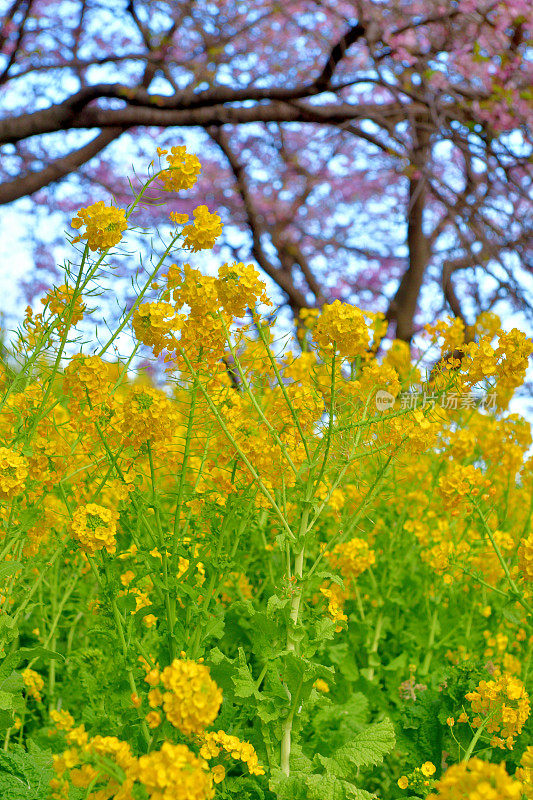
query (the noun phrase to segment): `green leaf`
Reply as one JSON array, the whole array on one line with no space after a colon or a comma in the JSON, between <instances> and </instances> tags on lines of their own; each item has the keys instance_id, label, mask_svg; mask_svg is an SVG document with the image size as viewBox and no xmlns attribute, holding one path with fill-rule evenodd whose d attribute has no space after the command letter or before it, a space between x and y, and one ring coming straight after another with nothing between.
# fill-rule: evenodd
<instances>
[{"instance_id":1,"label":"green leaf","mask_svg":"<svg viewBox=\"0 0 533 800\"><path fill-rule=\"evenodd\" d=\"M233 682L235 687L235 695L238 697L248 698L253 697L258 700L261 700L262 694L257 688L249 667L246 661L246 657L243 649L239 647L238 654L239 665L233 678Z\"/></svg>"},{"instance_id":2,"label":"green leaf","mask_svg":"<svg viewBox=\"0 0 533 800\"><path fill-rule=\"evenodd\" d=\"M23 564L20 562L11 561L0 564L0 581L3 581L9 576L16 572L23 567Z\"/></svg>"},{"instance_id":3,"label":"green leaf","mask_svg":"<svg viewBox=\"0 0 533 800\"><path fill-rule=\"evenodd\" d=\"M31 739L28 743L28 751L19 745L13 743L8 752L0 751L0 797L4 800L45 800L48 796L48 785L53 773L51 753L40 749Z\"/></svg>"},{"instance_id":4,"label":"green leaf","mask_svg":"<svg viewBox=\"0 0 533 800\"><path fill-rule=\"evenodd\" d=\"M6 643L13 640L18 635L18 629L13 618L6 614L2 614L0 617L0 648L2 642Z\"/></svg>"},{"instance_id":5,"label":"green leaf","mask_svg":"<svg viewBox=\"0 0 533 800\"><path fill-rule=\"evenodd\" d=\"M313 752L321 751L324 755L329 756L337 749L346 743L351 742L367 721L369 703L367 698L362 692L354 692L344 704L335 704L330 701L323 707L316 711L314 715L313 733L310 742Z\"/></svg>"},{"instance_id":6,"label":"green leaf","mask_svg":"<svg viewBox=\"0 0 533 800\"><path fill-rule=\"evenodd\" d=\"M357 788L348 782L333 775L308 774L297 772L292 773L289 777L285 776L278 770L273 773L269 786L276 796L277 800L375 800L375 796L363 790Z\"/></svg>"},{"instance_id":7,"label":"green leaf","mask_svg":"<svg viewBox=\"0 0 533 800\"><path fill-rule=\"evenodd\" d=\"M271 619L275 619L280 611L283 611L289 604L289 598L281 598L277 595L273 595L268 599L267 606L267 616Z\"/></svg>"},{"instance_id":8,"label":"green leaf","mask_svg":"<svg viewBox=\"0 0 533 800\"><path fill-rule=\"evenodd\" d=\"M355 787L343 780L339 780L335 775L310 775L307 780L307 785L309 789L308 800L356 800Z\"/></svg>"},{"instance_id":9,"label":"green leaf","mask_svg":"<svg viewBox=\"0 0 533 800\"><path fill-rule=\"evenodd\" d=\"M290 769L291 773L312 774L313 770L313 766L312 762L303 752L301 745L297 743L293 743L291 748L290 761Z\"/></svg>"},{"instance_id":10,"label":"green leaf","mask_svg":"<svg viewBox=\"0 0 533 800\"><path fill-rule=\"evenodd\" d=\"M398 670L400 671L404 671L406 667L408 657L406 651L392 660L387 664L383 666L383 669L389 671L394 671Z\"/></svg>"},{"instance_id":11,"label":"green leaf","mask_svg":"<svg viewBox=\"0 0 533 800\"><path fill-rule=\"evenodd\" d=\"M59 660L64 661L65 659L63 655L54 651L45 648L40 646L34 647L23 647L19 648L5 658L0 665L0 687L5 689L4 680L11 672L23 661L43 657L47 660Z\"/></svg>"},{"instance_id":12,"label":"green leaf","mask_svg":"<svg viewBox=\"0 0 533 800\"><path fill-rule=\"evenodd\" d=\"M0 689L4 691L12 694L21 691L24 685L24 682L22 676L19 672L13 671L12 670L11 674L4 678L0 677Z\"/></svg>"},{"instance_id":13,"label":"green leaf","mask_svg":"<svg viewBox=\"0 0 533 800\"><path fill-rule=\"evenodd\" d=\"M314 758L329 772L340 777L352 779L356 770L360 767L372 766L381 763L384 756L391 752L395 744L394 728L388 719L369 726L356 734L353 740L336 750L330 759L317 754Z\"/></svg>"},{"instance_id":14,"label":"green leaf","mask_svg":"<svg viewBox=\"0 0 533 800\"><path fill-rule=\"evenodd\" d=\"M300 773L293 773L288 777L279 770L273 770L271 779L269 783L269 788L275 795L277 800L307 800L308 796L308 789L306 780L308 775Z\"/></svg>"},{"instance_id":15,"label":"green leaf","mask_svg":"<svg viewBox=\"0 0 533 800\"><path fill-rule=\"evenodd\" d=\"M0 689L0 710L14 710L14 694Z\"/></svg>"}]
</instances>

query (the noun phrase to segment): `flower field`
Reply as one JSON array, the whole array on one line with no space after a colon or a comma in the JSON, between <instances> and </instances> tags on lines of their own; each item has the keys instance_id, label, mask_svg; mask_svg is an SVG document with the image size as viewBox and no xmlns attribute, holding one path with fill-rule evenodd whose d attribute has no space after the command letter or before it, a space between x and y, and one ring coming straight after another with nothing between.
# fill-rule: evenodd
<instances>
[{"instance_id":1,"label":"flower field","mask_svg":"<svg viewBox=\"0 0 533 800\"><path fill-rule=\"evenodd\" d=\"M4 343L1 370L0 516L2 557L0 563L0 800L399 800L525 800L533 797L532 675L533 485L530 424L507 408L524 380L533 344L519 329L504 330L495 314L483 313L471 330L459 320L439 321L425 331L425 351L415 360L404 341L383 348L384 317L340 302L302 312L296 340L280 339L266 285L252 264L216 264L209 276L185 260L212 248L221 230L220 216L199 205L192 217L172 212L172 233L139 276L137 297L111 328L88 325L106 284L112 292L111 250L124 244L147 192L187 191L202 169L198 158L179 147L159 152L146 183L126 210L100 202L79 211L73 221L72 257L62 284L50 290ZM147 353L156 366L149 372L136 366Z\"/></svg>"}]
</instances>

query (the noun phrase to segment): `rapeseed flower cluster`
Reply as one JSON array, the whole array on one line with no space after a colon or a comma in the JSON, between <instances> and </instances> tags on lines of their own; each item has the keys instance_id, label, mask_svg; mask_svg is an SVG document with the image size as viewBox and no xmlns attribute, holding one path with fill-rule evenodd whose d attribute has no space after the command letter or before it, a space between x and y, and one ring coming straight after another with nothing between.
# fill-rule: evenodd
<instances>
[{"instance_id":1,"label":"rapeseed flower cluster","mask_svg":"<svg viewBox=\"0 0 533 800\"><path fill-rule=\"evenodd\" d=\"M185 226L182 230L184 238L183 246L193 252L197 252L206 249L211 249L222 232L223 225L218 214L209 212L208 206L202 205L194 209L193 213L194 219L192 223Z\"/></svg>"},{"instance_id":2,"label":"rapeseed flower cluster","mask_svg":"<svg viewBox=\"0 0 533 800\"><path fill-rule=\"evenodd\" d=\"M375 563L375 554L366 541L358 537L354 537L345 543L338 544L329 552L325 554L332 568L341 575L345 583L356 580L361 574Z\"/></svg>"},{"instance_id":3,"label":"rapeseed flower cluster","mask_svg":"<svg viewBox=\"0 0 533 800\"><path fill-rule=\"evenodd\" d=\"M327 611L331 618L336 624L335 632L340 632L343 628L343 623L347 622L348 618L344 611L345 593L338 584L333 583L329 586L322 586L320 589L321 594L327 599Z\"/></svg>"},{"instance_id":4,"label":"rapeseed flower cluster","mask_svg":"<svg viewBox=\"0 0 533 800\"><path fill-rule=\"evenodd\" d=\"M140 757L131 773L144 787L148 793L150 800L211 800L215 795L215 790L213 784L213 776L206 761L198 757L185 745L164 742L160 750L149 753Z\"/></svg>"},{"instance_id":5,"label":"rapeseed flower cluster","mask_svg":"<svg viewBox=\"0 0 533 800\"><path fill-rule=\"evenodd\" d=\"M225 311L232 316L241 317L245 314L248 307L254 308L258 301L268 305L270 301L266 293L266 285L260 278L258 273L252 264L245 265L241 262L235 262L230 265L226 263L219 268L215 286L218 298Z\"/></svg>"},{"instance_id":6,"label":"rapeseed flower cluster","mask_svg":"<svg viewBox=\"0 0 533 800\"><path fill-rule=\"evenodd\" d=\"M146 680L150 680L150 685L154 686L153 679L158 678L165 691L156 690L151 696L153 702L162 707L166 717L171 724L187 736L200 733L213 723L218 715L222 701L222 692L210 676L209 668L203 664L190 660L181 658L175 660L156 675L152 672L148 673Z\"/></svg>"},{"instance_id":7,"label":"rapeseed flower cluster","mask_svg":"<svg viewBox=\"0 0 533 800\"><path fill-rule=\"evenodd\" d=\"M518 781L522 782L524 793L527 800L533 797L533 746L527 746L523 754L520 763L520 767L516 770L515 777Z\"/></svg>"},{"instance_id":8,"label":"rapeseed flower cluster","mask_svg":"<svg viewBox=\"0 0 533 800\"><path fill-rule=\"evenodd\" d=\"M54 709L50 711L50 717L56 728L59 730L69 731L74 727L75 723L74 717L65 709L58 710Z\"/></svg>"},{"instance_id":9,"label":"rapeseed flower cluster","mask_svg":"<svg viewBox=\"0 0 533 800\"><path fill-rule=\"evenodd\" d=\"M166 156L168 167L159 173L158 179L163 185L164 191L173 192L192 188L197 181L201 171L201 165L197 156L193 154L187 153L185 146L172 146L169 154L168 151L157 147L158 156Z\"/></svg>"},{"instance_id":10,"label":"rapeseed flower cluster","mask_svg":"<svg viewBox=\"0 0 533 800\"><path fill-rule=\"evenodd\" d=\"M353 359L364 356L369 350L371 343L368 324L365 317L365 313L355 306L335 300L332 304L324 306L313 330L313 338L319 347L327 353L338 352L342 358Z\"/></svg>"},{"instance_id":11,"label":"rapeseed flower cluster","mask_svg":"<svg viewBox=\"0 0 533 800\"><path fill-rule=\"evenodd\" d=\"M41 300L41 302L51 314L60 319L56 327L58 332L61 336L69 326L73 326L83 319L86 308L79 293L75 293L73 288L65 284L52 288Z\"/></svg>"},{"instance_id":12,"label":"rapeseed flower cluster","mask_svg":"<svg viewBox=\"0 0 533 800\"><path fill-rule=\"evenodd\" d=\"M499 316L493 312L489 311L483 311L477 318L474 326L476 334L481 337L491 335L493 338L501 328L501 320Z\"/></svg>"},{"instance_id":13,"label":"rapeseed flower cluster","mask_svg":"<svg viewBox=\"0 0 533 800\"><path fill-rule=\"evenodd\" d=\"M41 693L44 687L44 680L38 673L30 668L23 669L22 676L27 695L31 697L38 702L41 702L42 698Z\"/></svg>"},{"instance_id":14,"label":"rapeseed flower cluster","mask_svg":"<svg viewBox=\"0 0 533 800\"><path fill-rule=\"evenodd\" d=\"M78 508L73 514L70 526L71 533L84 551L91 555L105 548L109 554L114 554L116 550L116 537L119 514L113 510L94 503L90 503Z\"/></svg>"},{"instance_id":15,"label":"rapeseed flower cluster","mask_svg":"<svg viewBox=\"0 0 533 800\"><path fill-rule=\"evenodd\" d=\"M184 305L189 306L191 314L199 323L201 315L205 316L215 313L219 310L219 302L216 287L216 277L202 274L200 270L192 268L190 264L186 263L181 267L175 264L171 265L166 276L167 289L171 294L178 310Z\"/></svg>"},{"instance_id":16,"label":"rapeseed flower cluster","mask_svg":"<svg viewBox=\"0 0 533 800\"><path fill-rule=\"evenodd\" d=\"M435 323L426 325L425 329L434 342L439 341L441 349L443 353L452 353L457 350L464 344L465 332L465 326L462 319L448 317L442 320L439 320Z\"/></svg>"},{"instance_id":17,"label":"rapeseed flower cluster","mask_svg":"<svg viewBox=\"0 0 533 800\"><path fill-rule=\"evenodd\" d=\"M114 736L89 736L83 724L70 730L59 725L60 729L67 730L66 741L69 747L60 754L53 756L54 777L50 782L53 800L66 800L70 795L70 784L77 789L94 789L90 794L84 795L92 800L99 800L112 797L116 800L132 800L132 789L136 778L135 771L137 760L132 753L130 745ZM52 720L58 716L52 711ZM118 776L116 767L120 768Z\"/></svg>"},{"instance_id":18,"label":"rapeseed flower cluster","mask_svg":"<svg viewBox=\"0 0 533 800\"><path fill-rule=\"evenodd\" d=\"M463 385L467 387L480 383L488 378L493 380L499 406L503 408L507 404L515 389L523 383L528 365L528 361L533 351L533 341L522 332L514 327L510 332L498 330L497 334L498 340L496 348L492 346L493 335L489 334L480 338L479 342L471 342L464 347L464 356L461 362L461 374Z\"/></svg>"},{"instance_id":19,"label":"rapeseed flower cluster","mask_svg":"<svg viewBox=\"0 0 533 800\"><path fill-rule=\"evenodd\" d=\"M466 699L471 703L472 709L478 716L473 718L472 725L477 728L484 724L485 718L489 717L486 729L488 733L499 733L499 736L494 735L491 740L491 747L507 748L512 749L515 741L515 737L520 734L524 725L530 714L530 705L529 696L525 689L524 685L518 677L504 673L495 676L493 680L487 681L481 680L475 690L466 694Z\"/></svg>"},{"instance_id":20,"label":"rapeseed flower cluster","mask_svg":"<svg viewBox=\"0 0 533 800\"><path fill-rule=\"evenodd\" d=\"M432 785L432 777L436 771L435 765L431 762L427 760L421 767L417 767L407 775L403 775L398 779L397 783L400 789L405 789L409 787L412 791L426 795L429 787Z\"/></svg>"},{"instance_id":21,"label":"rapeseed flower cluster","mask_svg":"<svg viewBox=\"0 0 533 800\"><path fill-rule=\"evenodd\" d=\"M79 353L73 355L64 371L63 386L65 394L71 398L71 410L80 409L88 403L93 411L97 410L102 404L110 399L110 379L109 366L99 356L89 356Z\"/></svg>"},{"instance_id":22,"label":"rapeseed flower cluster","mask_svg":"<svg viewBox=\"0 0 533 800\"><path fill-rule=\"evenodd\" d=\"M241 741L238 737L228 734L221 730L217 732L204 732L199 739L201 743L200 755L207 760L218 757L221 751L228 753L233 759L241 761L246 764L249 774L254 775L261 775L265 774L265 770L259 764L257 754L254 748L250 743Z\"/></svg>"},{"instance_id":23,"label":"rapeseed flower cluster","mask_svg":"<svg viewBox=\"0 0 533 800\"><path fill-rule=\"evenodd\" d=\"M149 444L168 442L172 437L174 427L176 423L176 407L163 391L149 386L142 385L133 387L126 395L120 408L117 426L125 440L138 449Z\"/></svg>"},{"instance_id":24,"label":"rapeseed flower cluster","mask_svg":"<svg viewBox=\"0 0 533 800\"><path fill-rule=\"evenodd\" d=\"M134 333L138 341L152 348L155 356L159 356L164 349L174 350L176 345L175 336L180 328L182 317L176 314L174 307L170 303L162 302L143 303L135 311L132 322Z\"/></svg>"},{"instance_id":25,"label":"rapeseed flower cluster","mask_svg":"<svg viewBox=\"0 0 533 800\"><path fill-rule=\"evenodd\" d=\"M479 495L488 485L488 481L481 470L471 465L464 466L460 464L453 463L448 466L447 472L439 479L439 492L445 500L459 499L469 495L475 497Z\"/></svg>"},{"instance_id":26,"label":"rapeseed flower cluster","mask_svg":"<svg viewBox=\"0 0 533 800\"><path fill-rule=\"evenodd\" d=\"M416 409L411 413L402 417L394 417L376 434L378 441L386 443L391 449L396 450L405 446L411 455L421 454L426 452L437 443L442 430L442 424L446 416L446 412L439 410L440 418L431 418L420 409Z\"/></svg>"},{"instance_id":27,"label":"rapeseed flower cluster","mask_svg":"<svg viewBox=\"0 0 533 800\"><path fill-rule=\"evenodd\" d=\"M450 767L436 785L434 791L425 800L462 800L468 798L475 798L481 800L522 800L522 785L508 775L503 764L492 764L477 758L472 758L467 761Z\"/></svg>"},{"instance_id":28,"label":"rapeseed flower cluster","mask_svg":"<svg viewBox=\"0 0 533 800\"><path fill-rule=\"evenodd\" d=\"M524 581L533 582L533 536L531 533L528 537L522 538L518 554L520 575Z\"/></svg>"},{"instance_id":29,"label":"rapeseed flower cluster","mask_svg":"<svg viewBox=\"0 0 533 800\"><path fill-rule=\"evenodd\" d=\"M328 614L337 623L336 632L342 631L342 623L347 622L347 616L344 612L345 603L353 595L354 583L361 574L375 564L375 553L369 546L368 542L358 537L354 537L347 542L336 544L331 551L325 550L324 554L332 570L343 579L343 587L334 582L326 583L320 587L321 594L326 598Z\"/></svg>"},{"instance_id":30,"label":"rapeseed flower cluster","mask_svg":"<svg viewBox=\"0 0 533 800\"><path fill-rule=\"evenodd\" d=\"M23 493L26 484L26 480L28 476L28 463L26 458L15 451L5 447L0 447L0 500L9 500Z\"/></svg>"},{"instance_id":31,"label":"rapeseed flower cluster","mask_svg":"<svg viewBox=\"0 0 533 800\"><path fill-rule=\"evenodd\" d=\"M77 230L85 226L85 231L73 239L74 244L85 239L91 251L103 251L113 247L121 241L123 232L128 228L124 210L111 206L106 206L103 201L99 201L86 208L81 208L71 222L72 227Z\"/></svg>"}]
</instances>

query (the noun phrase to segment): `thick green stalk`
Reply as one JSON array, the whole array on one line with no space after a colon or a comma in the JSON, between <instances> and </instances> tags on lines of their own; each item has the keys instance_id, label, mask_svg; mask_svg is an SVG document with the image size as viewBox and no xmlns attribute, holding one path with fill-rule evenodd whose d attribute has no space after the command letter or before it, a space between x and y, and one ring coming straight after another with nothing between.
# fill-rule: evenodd
<instances>
[{"instance_id":1,"label":"thick green stalk","mask_svg":"<svg viewBox=\"0 0 533 800\"><path fill-rule=\"evenodd\" d=\"M377 653L383 625L384 617L383 613L384 612L380 611L377 619L373 641L369 651L369 657ZM374 677L375 671L374 666L369 666L367 677L369 681L372 681Z\"/></svg>"},{"instance_id":2,"label":"thick green stalk","mask_svg":"<svg viewBox=\"0 0 533 800\"><path fill-rule=\"evenodd\" d=\"M429 669L433 655L433 651L438 620L438 599L437 604L433 612L426 654L420 673L422 675L428 675Z\"/></svg>"},{"instance_id":3,"label":"thick green stalk","mask_svg":"<svg viewBox=\"0 0 533 800\"><path fill-rule=\"evenodd\" d=\"M296 544L297 550L294 561L294 570L291 576L290 551L287 566L288 577L294 583L294 587L289 616L289 623L287 629L287 639L286 650L294 653L297 649L297 640L294 636L294 630L298 625L303 589L303 571L305 556L306 535L308 527L309 511L310 507L306 489L305 503L300 522L299 536ZM289 777L290 771L291 736L294 716L297 704L297 698L290 697L289 689L287 689L291 703L291 707L282 729L281 754L281 770Z\"/></svg>"}]
</instances>

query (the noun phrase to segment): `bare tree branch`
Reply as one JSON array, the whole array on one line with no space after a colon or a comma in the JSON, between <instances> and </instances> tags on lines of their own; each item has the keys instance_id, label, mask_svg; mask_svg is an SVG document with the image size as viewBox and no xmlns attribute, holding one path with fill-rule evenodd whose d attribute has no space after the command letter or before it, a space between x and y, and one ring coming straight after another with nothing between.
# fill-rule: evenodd
<instances>
[{"instance_id":1,"label":"bare tree branch","mask_svg":"<svg viewBox=\"0 0 533 800\"><path fill-rule=\"evenodd\" d=\"M0 183L0 205L4 205L22 197L31 194L64 177L80 167L100 152L112 141L122 134L124 128L109 128L98 135L89 143L81 148L51 162L43 169L32 172L8 182Z\"/></svg>"},{"instance_id":2,"label":"bare tree branch","mask_svg":"<svg viewBox=\"0 0 533 800\"><path fill-rule=\"evenodd\" d=\"M78 102L73 105L72 98L59 105L14 118L8 118L0 121L0 143L12 143L37 135L75 129L101 129L109 127L199 127L220 126L226 124L245 124L253 122L297 122L338 124L353 119L369 119L384 125L386 120L399 122L405 118L405 111L400 103L351 105L346 103L335 105L318 106L275 101L267 105L256 105L252 107L241 107L217 105L176 110L159 109L155 102L149 107L127 105L124 109L103 109L91 106L78 111L78 104L84 106L87 102L78 97ZM121 96L118 92L108 91L107 96Z\"/></svg>"},{"instance_id":3,"label":"bare tree branch","mask_svg":"<svg viewBox=\"0 0 533 800\"><path fill-rule=\"evenodd\" d=\"M345 55L350 46L352 45L365 35L365 29L361 24L357 24L349 29L334 46L321 72L314 82L314 88L322 91L328 88L336 68Z\"/></svg>"},{"instance_id":4,"label":"bare tree branch","mask_svg":"<svg viewBox=\"0 0 533 800\"><path fill-rule=\"evenodd\" d=\"M17 12L26 0L15 0L7 13L3 18L4 31L7 31L9 27L7 23L11 23L13 19ZM0 51L2 50L8 38L9 37L0 30Z\"/></svg>"},{"instance_id":5,"label":"bare tree branch","mask_svg":"<svg viewBox=\"0 0 533 800\"><path fill-rule=\"evenodd\" d=\"M247 185L244 168L231 148L228 138L223 130L210 128L208 132L212 139L217 143L228 160L234 176L244 205L252 235L253 245L253 255L259 265L282 289L286 294L293 309L300 309L307 305L305 296L295 287L289 275L275 266L266 255L261 240L263 228L256 211Z\"/></svg>"},{"instance_id":6,"label":"bare tree branch","mask_svg":"<svg viewBox=\"0 0 533 800\"><path fill-rule=\"evenodd\" d=\"M6 66L0 76L0 85L6 82L9 78L9 72L14 63L24 37L26 24L31 11L33 0L27 0L27 4L25 10L24 15L19 27L17 40Z\"/></svg>"}]
</instances>

